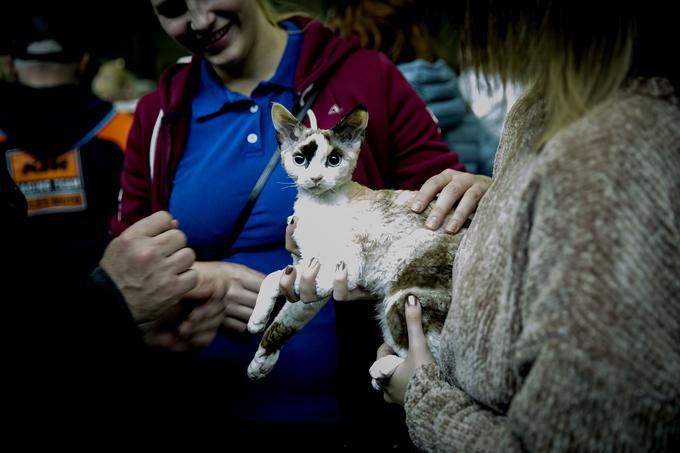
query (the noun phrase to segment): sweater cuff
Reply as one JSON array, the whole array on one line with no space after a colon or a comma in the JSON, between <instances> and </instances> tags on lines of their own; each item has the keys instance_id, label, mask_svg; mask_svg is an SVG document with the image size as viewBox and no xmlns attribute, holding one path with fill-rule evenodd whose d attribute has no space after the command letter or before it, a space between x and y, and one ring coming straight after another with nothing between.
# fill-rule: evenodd
<instances>
[{"instance_id":1,"label":"sweater cuff","mask_svg":"<svg viewBox=\"0 0 680 453\"><path fill-rule=\"evenodd\" d=\"M440 380L441 378L438 366L434 363L429 363L417 368L407 385L404 401L404 407L407 413L411 411L425 395L430 390L432 383Z\"/></svg>"},{"instance_id":2,"label":"sweater cuff","mask_svg":"<svg viewBox=\"0 0 680 453\"><path fill-rule=\"evenodd\" d=\"M440 423L440 413L444 408L455 411L455 407L461 409L474 403L472 399L460 389L450 384L446 381L435 363L429 363L418 368L407 385L404 406L409 434L413 442L419 449L429 451L436 450L438 444L441 440L441 430L445 428Z\"/></svg>"}]
</instances>

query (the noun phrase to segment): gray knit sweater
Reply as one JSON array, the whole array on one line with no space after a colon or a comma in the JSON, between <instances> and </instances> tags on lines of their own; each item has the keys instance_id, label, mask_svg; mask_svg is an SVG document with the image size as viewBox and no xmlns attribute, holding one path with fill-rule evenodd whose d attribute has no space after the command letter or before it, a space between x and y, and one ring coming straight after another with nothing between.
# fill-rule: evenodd
<instances>
[{"instance_id":1,"label":"gray knit sweater","mask_svg":"<svg viewBox=\"0 0 680 453\"><path fill-rule=\"evenodd\" d=\"M542 118L539 107L521 103L510 113L495 165L493 183L481 203L453 264L453 302L444 327L438 365L421 366L408 385L405 404L408 429L415 444L426 451L653 451L666 449L680 428L680 109L670 84L661 79L636 80L548 142L540 152L531 151L528 145Z\"/></svg>"}]
</instances>

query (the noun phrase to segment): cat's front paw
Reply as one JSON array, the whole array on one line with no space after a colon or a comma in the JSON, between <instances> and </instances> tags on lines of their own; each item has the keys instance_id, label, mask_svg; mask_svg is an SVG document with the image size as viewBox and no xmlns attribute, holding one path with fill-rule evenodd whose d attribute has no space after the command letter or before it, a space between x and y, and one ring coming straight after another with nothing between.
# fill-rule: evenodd
<instances>
[{"instance_id":1,"label":"cat's front paw","mask_svg":"<svg viewBox=\"0 0 680 453\"><path fill-rule=\"evenodd\" d=\"M249 333L253 334L257 334L262 332L265 329L266 325L266 320L262 321L261 320L257 321L252 319L252 316L247 325L247 329Z\"/></svg>"},{"instance_id":2,"label":"cat's front paw","mask_svg":"<svg viewBox=\"0 0 680 453\"><path fill-rule=\"evenodd\" d=\"M381 390L380 383L390 378L396 369L405 359L394 355L387 355L375 361L369 370L369 373L372 378L372 385L377 390Z\"/></svg>"},{"instance_id":3,"label":"cat's front paw","mask_svg":"<svg viewBox=\"0 0 680 453\"><path fill-rule=\"evenodd\" d=\"M271 372L273 367L277 361L279 356L280 350L278 350L270 354L267 353L263 347L259 347L247 370L248 377L253 380L261 379Z\"/></svg>"}]
</instances>

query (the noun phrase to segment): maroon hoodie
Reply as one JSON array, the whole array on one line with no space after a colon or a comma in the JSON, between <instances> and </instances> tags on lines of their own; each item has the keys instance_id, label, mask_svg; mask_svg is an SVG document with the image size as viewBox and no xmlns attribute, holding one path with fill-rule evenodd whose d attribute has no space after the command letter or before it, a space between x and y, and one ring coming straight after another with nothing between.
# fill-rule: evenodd
<instances>
[{"instance_id":1,"label":"maroon hoodie","mask_svg":"<svg viewBox=\"0 0 680 453\"><path fill-rule=\"evenodd\" d=\"M312 84L328 73L323 88L311 109L315 115L318 128L331 128L358 103L366 105L370 117L366 136L353 179L372 188L419 189L426 179L448 168L464 170L456 154L449 150L425 104L387 57L375 51L361 49L357 39L347 40L338 37L320 23L304 17L294 17L293 21L303 30L304 35L300 59L296 68L295 88L303 99ZM119 211L112 223L112 232L116 236L136 221L157 211L168 209L173 178L187 139L191 101L199 86L200 62L195 56L190 62L171 66L161 75L159 88L143 97L138 104L126 151ZM304 123L309 125L309 116Z\"/></svg>"}]
</instances>

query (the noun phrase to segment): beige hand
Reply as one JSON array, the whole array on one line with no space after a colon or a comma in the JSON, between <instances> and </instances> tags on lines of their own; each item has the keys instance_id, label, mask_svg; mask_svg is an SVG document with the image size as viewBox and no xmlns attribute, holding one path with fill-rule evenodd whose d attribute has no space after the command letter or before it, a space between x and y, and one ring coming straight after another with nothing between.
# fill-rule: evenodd
<instances>
[{"instance_id":1,"label":"beige hand","mask_svg":"<svg viewBox=\"0 0 680 453\"><path fill-rule=\"evenodd\" d=\"M403 406L407 386L416 369L425 364L434 362L434 359L430 351L422 327L421 310L421 306L416 297L409 294L405 308L405 313L409 343L409 348L407 356L403 363L398 366L390 378L379 382L384 398L388 402L393 402ZM377 358L378 360L393 352L385 344L378 349Z\"/></svg>"},{"instance_id":2,"label":"beige hand","mask_svg":"<svg viewBox=\"0 0 680 453\"><path fill-rule=\"evenodd\" d=\"M426 223L427 227L434 230L438 229L457 202L453 215L445 226L445 230L450 233L458 232L475 211L479 202L491 183L491 178L483 175L477 175L448 169L430 178L425 182L414 198L411 205L412 210L419 213L423 211L431 201L437 198L434 207L428 216Z\"/></svg>"},{"instance_id":3,"label":"beige hand","mask_svg":"<svg viewBox=\"0 0 680 453\"><path fill-rule=\"evenodd\" d=\"M234 263L222 262L197 262L194 266L199 275L199 279L208 281L212 279L221 280L225 288L225 293L222 299L225 307L223 326L228 329L239 332L245 332L248 321L253 311L259 290L265 275L246 266Z\"/></svg>"},{"instance_id":4,"label":"beige hand","mask_svg":"<svg viewBox=\"0 0 680 453\"><path fill-rule=\"evenodd\" d=\"M186 236L177 228L177 223L166 211L160 211L135 223L109 244L100 262L100 266L110 277L122 293L135 320L142 322L157 320L163 316L189 291L196 286L198 277L195 271L191 269L195 259L194 251L186 247Z\"/></svg>"}]
</instances>

